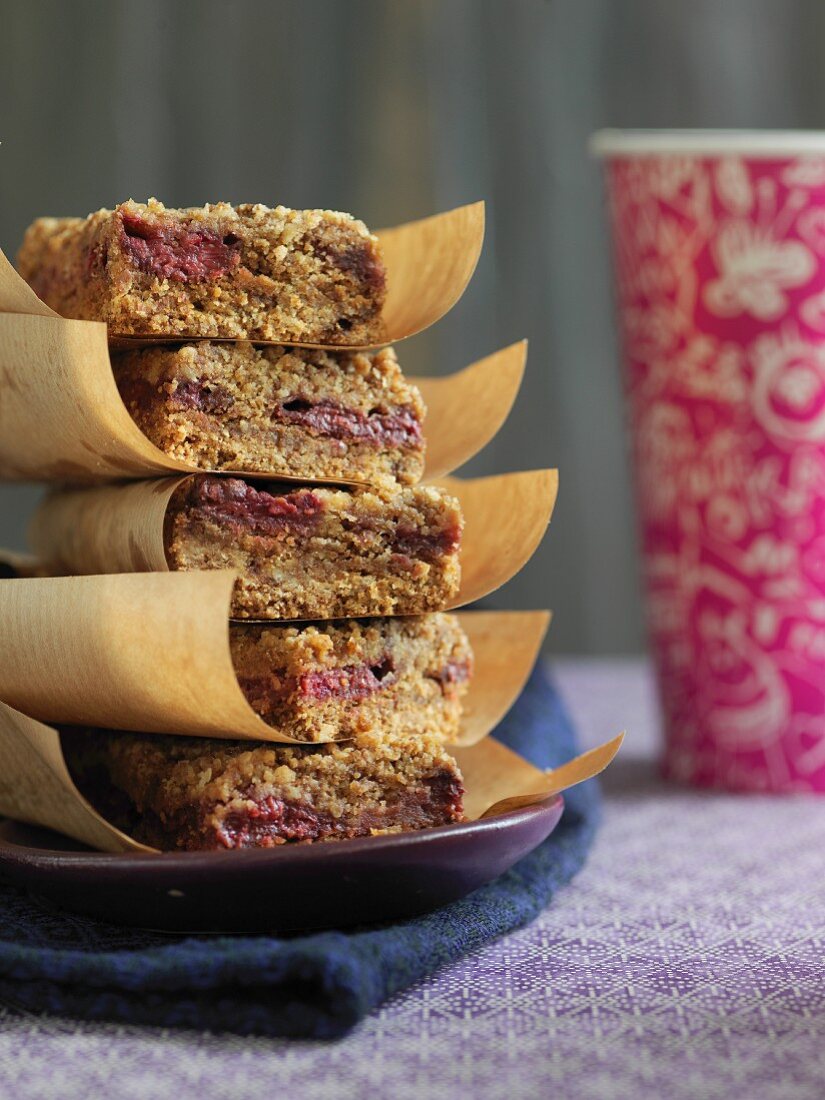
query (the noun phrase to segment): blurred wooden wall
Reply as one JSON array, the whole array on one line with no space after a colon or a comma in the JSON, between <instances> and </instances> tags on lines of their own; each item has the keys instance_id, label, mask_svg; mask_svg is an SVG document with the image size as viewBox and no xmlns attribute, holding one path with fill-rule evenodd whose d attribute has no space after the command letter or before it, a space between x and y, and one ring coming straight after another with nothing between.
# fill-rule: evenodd
<instances>
[{"instance_id":1,"label":"blurred wooden wall","mask_svg":"<svg viewBox=\"0 0 825 1100\"><path fill-rule=\"evenodd\" d=\"M510 423L470 468L475 474L552 464L561 467L561 495L550 535L528 568L497 599L498 606L553 606L552 650L627 653L642 646L631 502L628 489L599 174L585 152L588 133L601 126L825 126L825 85L821 73L825 4L801 0L452 0L0 0L0 245L13 252L28 221L41 213L80 214L125 198L155 195L171 206L221 199L350 209L376 228L482 197L490 204L487 245L477 276L460 305L437 328L399 348L403 364L413 372L448 372L526 335L532 344L527 382ZM0 542L18 546L36 489L0 488Z\"/></svg>"}]
</instances>

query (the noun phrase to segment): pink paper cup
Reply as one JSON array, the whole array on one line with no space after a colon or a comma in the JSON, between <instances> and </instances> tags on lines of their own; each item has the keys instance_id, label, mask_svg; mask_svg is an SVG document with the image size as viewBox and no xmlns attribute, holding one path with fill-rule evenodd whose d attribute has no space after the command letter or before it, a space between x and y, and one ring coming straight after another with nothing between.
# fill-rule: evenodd
<instances>
[{"instance_id":1,"label":"pink paper cup","mask_svg":"<svg viewBox=\"0 0 825 1100\"><path fill-rule=\"evenodd\" d=\"M665 719L664 771L668 777L702 786L737 790L825 792L825 134L693 132L604 132L595 136L592 149L604 159L614 244L619 323L622 337L649 629Z\"/></svg>"}]
</instances>

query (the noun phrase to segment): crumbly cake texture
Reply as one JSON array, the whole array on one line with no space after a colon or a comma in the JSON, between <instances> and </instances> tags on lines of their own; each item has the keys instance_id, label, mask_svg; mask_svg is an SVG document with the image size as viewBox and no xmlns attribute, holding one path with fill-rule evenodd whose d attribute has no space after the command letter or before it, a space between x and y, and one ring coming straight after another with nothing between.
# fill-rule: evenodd
<instances>
[{"instance_id":1,"label":"crumbly cake texture","mask_svg":"<svg viewBox=\"0 0 825 1100\"><path fill-rule=\"evenodd\" d=\"M426 828L462 820L463 781L457 765L438 736L409 736L389 739L378 734L365 734L356 741L304 747L110 731L67 730L62 739L67 763L81 791L109 820L140 841L163 850L203 850L272 847L286 843L329 840Z\"/></svg>"},{"instance_id":2,"label":"crumbly cake texture","mask_svg":"<svg viewBox=\"0 0 825 1100\"><path fill-rule=\"evenodd\" d=\"M251 706L264 720L280 732L302 742L321 742L358 736L379 729L389 736L425 734L453 742L458 732L462 704L472 672L472 652L466 636L454 615L434 614L429 616L340 621L297 626L261 624L232 624L230 630L231 653L239 683Z\"/></svg>"},{"instance_id":3,"label":"crumbly cake texture","mask_svg":"<svg viewBox=\"0 0 825 1100\"><path fill-rule=\"evenodd\" d=\"M418 389L405 381L392 348L368 353L328 351L205 341L177 346L162 345L112 354L115 379L127 409L144 434L167 455L204 469L239 469L301 478L371 482L391 479L414 485L423 473L424 447L422 424L426 412Z\"/></svg>"},{"instance_id":4,"label":"crumbly cake texture","mask_svg":"<svg viewBox=\"0 0 825 1100\"><path fill-rule=\"evenodd\" d=\"M101 210L85 218L40 218L28 228L17 258L18 271L45 303L65 317L107 322L111 335L234 338L348 345L383 342L381 312L386 290L386 275L377 240L361 222L342 212L220 203L189 209L169 209L153 198L145 204L128 201L111 210Z\"/></svg>"},{"instance_id":5,"label":"crumbly cake texture","mask_svg":"<svg viewBox=\"0 0 825 1100\"><path fill-rule=\"evenodd\" d=\"M167 509L164 538L167 561L171 570L235 569L238 574L230 613L237 619L288 619L309 620L416 614L443 610L458 591L460 580L459 550L463 520L457 500L432 486L353 488L299 487L267 482L254 486L244 479L195 474L176 490Z\"/></svg>"}]
</instances>

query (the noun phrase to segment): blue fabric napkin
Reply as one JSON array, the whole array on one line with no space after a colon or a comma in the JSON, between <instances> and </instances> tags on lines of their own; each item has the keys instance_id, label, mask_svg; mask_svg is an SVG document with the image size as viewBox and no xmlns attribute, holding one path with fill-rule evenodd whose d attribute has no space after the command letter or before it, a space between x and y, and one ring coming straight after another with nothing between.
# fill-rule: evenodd
<instances>
[{"instance_id":1,"label":"blue fabric napkin","mask_svg":"<svg viewBox=\"0 0 825 1100\"><path fill-rule=\"evenodd\" d=\"M497 936L527 923L579 869L586 858L598 818L598 789L593 781L568 791L563 819L551 837L502 877L464 899L431 914L389 926L285 938L270 936L218 937L174 937L117 927L59 911L6 885L0 885L0 999L26 1010L86 1018L281 1036L332 1038L343 1034L391 995ZM495 736L541 768L563 763L578 751L573 728L547 671L539 664L514 708L495 732Z\"/></svg>"}]
</instances>

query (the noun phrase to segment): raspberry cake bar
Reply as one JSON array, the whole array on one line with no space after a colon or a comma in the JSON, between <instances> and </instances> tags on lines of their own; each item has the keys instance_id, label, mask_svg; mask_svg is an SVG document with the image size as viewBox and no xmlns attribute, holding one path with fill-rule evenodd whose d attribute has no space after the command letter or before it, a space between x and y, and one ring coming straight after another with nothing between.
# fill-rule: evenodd
<instances>
[{"instance_id":1,"label":"raspberry cake bar","mask_svg":"<svg viewBox=\"0 0 825 1100\"><path fill-rule=\"evenodd\" d=\"M362 223L341 212L219 203L191 209L169 209L153 198L146 205L129 201L85 218L39 218L27 231L16 262L21 275L48 306L65 317L108 322L111 335L232 338L335 344L381 343L384 336L381 314L387 280L377 241Z\"/></svg>"},{"instance_id":2,"label":"raspberry cake bar","mask_svg":"<svg viewBox=\"0 0 825 1100\"><path fill-rule=\"evenodd\" d=\"M459 550L463 521L458 502L436 487L380 488L297 488L270 483L257 487L242 479L196 474L175 491L166 512L165 553L171 570L235 569L239 573L232 604L232 616L241 619L328 619L383 615L415 615L444 609L458 590L460 581Z\"/></svg>"},{"instance_id":3,"label":"raspberry cake bar","mask_svg":"<svg viewBox=\"0 0 825 1100\"><path fill-rule=\"evenodd\" d=\"M239 469L314 479L374 482L391 478L412 485L421 478L424 460L422 425L425 409L418 390L405 381L392 348L363 353L252 346L249 342L219 343L206 341L175 346L161 345L111 355L117 385L130 414L145 435L167 455L205 469Z\"/></svg>"},{"instance_id":4,"label":"raspberry cake bar","mask_svg":"<svg viewBox=\"0 0 825 1100\"><path fill-rule=\"evenodd\" d=\"M108 731L66 730L62 739L66 761L83 794L112 822L142 842L163 850L204 850L272 847L286 843L340 839L438 826L462 820L462 775L437 734L389 738L375 733L364 734L355 741L305 747Z\"/></svg>"},{"instance_id":5,"label":"raspberry cake bar","mask_svg":"<svg viewBox=\"0 0 825 1100\"><path fill-rule=\"evenodd\" d=\"M232 657L239 683L252 708L275 729L301 742L320 742L351 737L379 728L389 735L434 732L449 742L457 736L462 704L472 671L472 653L467 638L454 615L436 614L426 616L330 622L302 626L231 624L230 637Z\"/></svg>"}]
</instances>

